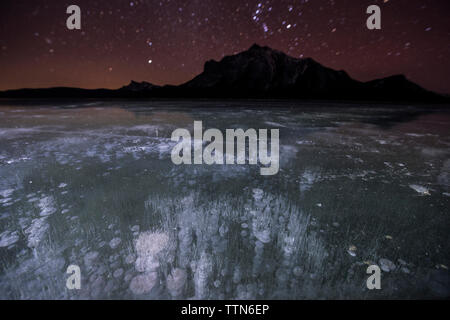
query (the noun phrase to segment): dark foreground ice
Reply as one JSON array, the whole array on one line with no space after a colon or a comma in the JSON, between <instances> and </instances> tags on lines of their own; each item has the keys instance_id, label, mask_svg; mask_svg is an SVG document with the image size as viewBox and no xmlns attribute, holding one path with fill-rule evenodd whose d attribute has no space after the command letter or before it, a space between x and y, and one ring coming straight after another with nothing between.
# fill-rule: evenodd
<instances>
[{"instance_id":1,"label":"dark foreground ice","mask_svg":"<svg viewBox=\"0 0 450 320\"><path fill-rule=\"evenodd\" d=\"M155 101L143 103L98 102L85 105L0 105L0 299L166 299L177 298L210 299L396 298L449 298L450 164L450 113L444 109L433 109L429 107L307 104L292 102L188 102ZM204 128L280 128L280 172L274 176L261 176L257 166L175 166L170 159L172 131L178 128L192 128L194 120L202 120ZM368 290L366 269L374 263L382 269L381 290ZM81 290L66 289L68 265L79 265L81 272Z\"/></svg>"}]
</instances>

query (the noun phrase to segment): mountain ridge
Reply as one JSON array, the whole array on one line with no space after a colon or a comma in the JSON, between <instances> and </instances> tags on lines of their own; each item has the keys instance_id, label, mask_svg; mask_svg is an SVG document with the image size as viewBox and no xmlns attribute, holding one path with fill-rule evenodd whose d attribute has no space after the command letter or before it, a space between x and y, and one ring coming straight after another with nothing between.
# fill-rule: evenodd
<instances>
[{"instance_id":1,"label":"mountain ridge","mask_svg":"<svg viewBox=\"0 0 450 320\"><path fill-rule=\"evenodd\" d=\"M403 75L396 75L364 82L352 79L345 70L335 70L325 66L311 58L295 58L266 46L261 46L254 44L247 50L236 54L223 57L220 61L210 60L205 62L203 72L186 82L177 86L169 85L159 86L145 81L141 82L132 81L128 84L118 89L86 89L66 87L59 87L40 89L23 89L9 90L0 92L0 98L280 98L334 100L431 101L448 101L448 97L429 91L410 81Z\"/></svg>"}]
</instances>

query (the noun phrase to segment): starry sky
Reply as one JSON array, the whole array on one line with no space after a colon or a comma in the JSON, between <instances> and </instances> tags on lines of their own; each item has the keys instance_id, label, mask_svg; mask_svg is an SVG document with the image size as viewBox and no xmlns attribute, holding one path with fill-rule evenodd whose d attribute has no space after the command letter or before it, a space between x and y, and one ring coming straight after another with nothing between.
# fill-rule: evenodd
<instances>
[{"instance_id":1,"label":"starry sky","mask_svg":"<svg viewBox=\"0 0 450 320\"><path fill-rule=\"evenodd\" d=\"M158 85L183 83L202 71L205 61L212 59L219 60L224 56L247 50L254 43L269 46L295 57L311 57L326 66L345 70L354 78L364 81L400 73L428 89L443 93L450 93L450 1L446 0L214 0L45 0L38 1L19 0L0 0L0 90L28 87L70 86L88 88L118 88L133 80L150 82ZM368 30L366 26L366 8L373 3L381 7L382 30ZM81 9L81 30L68 30L66 26L67 6L77 4Z\"/></svg>"}]
</instances>

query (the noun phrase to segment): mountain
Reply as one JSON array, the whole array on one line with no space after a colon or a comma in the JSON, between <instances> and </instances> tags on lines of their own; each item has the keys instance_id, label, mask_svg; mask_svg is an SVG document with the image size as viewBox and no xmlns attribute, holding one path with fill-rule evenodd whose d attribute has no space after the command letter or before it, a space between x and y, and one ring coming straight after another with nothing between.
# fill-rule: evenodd
<instances>
[{"instance_id":1,"label":"mountain","mask_svg":"<svg viewBox=\"0 0 450 320\"><path fill-rule=\"evenodd\" d=\"M434 101L447 100L449 99L422 88L402 75L397 75L365 82L361 82L351 78L345 71L332 69L324 66L310 58L297 59L289 56L280 51L254 44L250 49L235 55L225 57L220 61L211 60L206 62L202 73L191 80L178 86L157 86L147 82L133 82L117 90L99 89L92 90L73 88L23 89L0 92L0 97L9 98L110 98L150 98L154 97L175 98L187 97L192 98L286 98L312 99L355 100L414 101Z\"/></svg>"},{"instance_id":2,"label":"mountain","mask_svg":"<svg viewBox=\"0 0 450 320\"><path fill-rule=\"evenodd\" d=\"M0 98L33 98L37 99L46 98L62 98L60 99L69 98L104 98L113 97L117 96L117 90L103 89L87 89L67 87L51 87L53 88L35 89L26 88L24 89L9 90L0 92Z\"/></svg>"},{"instance_id":3,"label":"mountain","mask_svg":"<svg viewBox=\"0 0 450 320\"><path fill-rule=\"evenodd\" d=\"M119 89L119 90L127 92L141 92L157 90L158 89L162 87L155 85L154 85L148 82L139 82L131 81L130 84L126 85Z\"/></svg>"},{"instance_id":4,"label":"mountain","mask_svg":"<svg viewBox=\"0 0 450 320\"><path fill-rule=\"evenodd\" d=\"M383 100L436 99L438 95L424 89L408 80L402 75L393 76L364 83L353 79L343 70L338 71L324 66L310 58L299 59L291 57L279 51L266 47L262 47L255 44L248 50L232 56L225 57L219 62L212 60L205 63L204 72L179 87L187 93L191 93L195 96L209 95L214 96L240 96L302 98L325 99L350 99Z\"/></svg>"},{"instance_id":5,"label":"mountain","mask_svg":"<svg viewBox=\"0 0 450 320\"><path fill-rule=\"evenodd\" d=\"M254 44L250 49L236 55L225 57L219 62L213 60L206 62L203 73L181 86L182 88L197 91L208 91L216 94L251 95L278 95L301 96L311 96L328 95L357 87L359 83L349 77L345 71L337 71L325 67L310 58L298 59L291 57L279 51L273 50L267 47L261 47Z\"/></svg>"},{"instance_id":6,"label":"mountain","mask_svg":"<svg viewBox=\"0 0 450 320\"><path fill-rule=\"evenodd\" d=\"M41 89L23 89L11 90L0 92L0 98L131 98L148 97L151 92L160 88L162 88L147 82L139 82L131 81L129 84L118 89L86 89L66 87L56 87Z\"/></svg>"}]
</instances>

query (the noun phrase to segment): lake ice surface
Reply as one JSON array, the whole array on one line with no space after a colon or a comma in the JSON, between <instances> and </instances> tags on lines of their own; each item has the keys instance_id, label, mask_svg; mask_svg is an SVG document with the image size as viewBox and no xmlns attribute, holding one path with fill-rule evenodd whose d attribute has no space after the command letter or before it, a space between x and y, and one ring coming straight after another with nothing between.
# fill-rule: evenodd
<instances>
[{"instance_id":1,"label":"lake ice surface","mask_svg":"<svg viewBox=\"0 0 450 320\"><path fill-rule=\"evenodd\" d=\"M427 298L449 296L450 113L444 109L436 109L426 106L382 106L302 103L289 101L152 101L148 102L99 102L93 105L0 105L0 299L155 299L190 298L194 299ZM276 176L262 177L257 166L196 165L176 166L170 161L171 134L177 127L192 130L194 120L202 120L204 128L280 129L280 171ZM382 290L369 291L366 287L366 269L371 263L382 267ZM71 264L80 265L82 278L81 290L68 290L66 269Z\"/></svg>"}]
</instances>

